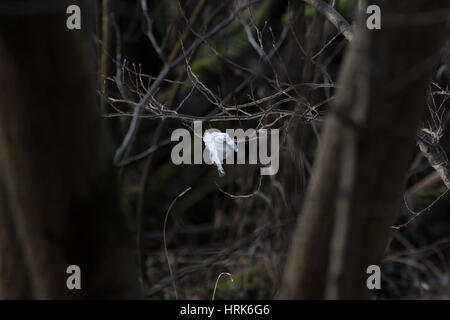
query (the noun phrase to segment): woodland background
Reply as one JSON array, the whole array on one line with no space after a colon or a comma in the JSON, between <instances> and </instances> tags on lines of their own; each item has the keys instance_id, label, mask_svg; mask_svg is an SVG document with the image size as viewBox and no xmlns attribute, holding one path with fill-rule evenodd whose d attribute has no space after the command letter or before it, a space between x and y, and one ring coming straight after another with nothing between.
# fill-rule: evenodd
<instances>
[{"instance_id":1,"label":"woodland background","mask_svg":"<svg viewBox=\"0 0 450 320\"><path fill-rule=\"evenodd\" d=\"M124 298L141 297L153 299L285 299L398 298L449 299L450 213L448 158L450 139L447 131L450 63L448 33L450 11L448 0L369 1L382 9L382 29L369 31L365 26L365 1L339 0L314 1L124 0L82 1L0 1L0 298ZM191 127L193 120L203 120L203 128L280 128L280 170L276 175L260 177L258 165L225 165L226 177L219 177L215 167L206 165L174 165L170 159L172 130ZM81 266L83 291L69 291L66 287L66 267L72 263ZM366 290L366 268L373 263L382 266L381 290ZM68 31L66 7L78 3L82 16L82 30Z\"/></svg>"}]
</instances>

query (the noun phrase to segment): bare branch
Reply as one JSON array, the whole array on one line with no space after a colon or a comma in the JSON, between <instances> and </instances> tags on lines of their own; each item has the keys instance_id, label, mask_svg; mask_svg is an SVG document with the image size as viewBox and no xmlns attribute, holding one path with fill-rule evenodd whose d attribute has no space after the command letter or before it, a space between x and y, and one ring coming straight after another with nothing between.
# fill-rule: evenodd
<instances>
[{"instance_id":1,"label":"bare branch","mask_svg":"<svg viewBox=\"0 0 450 320\"><path fill-rule=\"evenodd\" d=\"M345 37L350 43L353 39L353 33L352 26L346 21L344 17L331 6L322 0L303 0L308 4L314 8L328 19Z\"/></svg>"},{"instance_id":2,"label":"bare branch","mask_svg":"<svg viewBox=\"0 0 450 320\"><path fill-rule=\"evenodd\" d=\"M146 21L147 27L147 29L145 33L150 41L156 52L160 58L163 62L163 63L167 63L167 60L163 53L163 52L156 39L153 33L153 21L148 13L147 5L147 1L145 0L141 0L141 5L143 14Z\"/></svg>"},{"instance_id":3,"label":"bare branch","mask_svg":"<svg viewBox=\"0 0 450 320\"><path fill-rule=\"evenodd\" d=\"M206 40L210 38L228 26L238 15L242 11L261 0L255 0L253 1L247 1L246 4L241 7L228 17L217 25L202 37L198 39L185 51L177 57L174 61L169 64L165 65L145 95L136 107L128 130L123 140L121 145L116 152L114 161L118 163L128 148L136 133L140 116L145 105L148 102L159 86L164 80L173 68L183 61L190 54L202 44Z\"/></svg>"}]
</instances>

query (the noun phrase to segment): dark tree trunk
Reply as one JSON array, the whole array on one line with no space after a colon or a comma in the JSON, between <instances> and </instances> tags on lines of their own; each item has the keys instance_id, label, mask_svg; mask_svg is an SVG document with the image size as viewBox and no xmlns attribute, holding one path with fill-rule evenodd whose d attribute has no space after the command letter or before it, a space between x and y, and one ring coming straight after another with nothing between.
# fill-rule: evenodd
<instances>
[{"instance_id":1,"label":"dark tree trunk","mask_svg":"<svg viewBox=\"0 0 450 320\"><path fill-rule=\"evenodd\" d=\"M390 227L393 223L400 206L406 172L413 153L416 130L425 107L426 89L438 58L445 27L443 19L420 24L411 19L421 19L420 14L445 8L447 1L414 0L410 1L371 1L371 4L378 4L382 11L382 30L368 31L364 24L360 26L347 55L339 82L337 101L326 122L315 164L314 172L307 194L298 226L293 238L280 297L293 299L352 298L367 298L371 294L366 286L366 268L373 264L379 265L387 242ZM408 19L400 19L395 14L410 15Z\"/></svg>"},{"instance_id":2,"label":"dark tree trunk","mask_svg":"<svg viewBox=\"0 0 450 320\"><path fill-rule=\"evenodd\" d=\"M2 297L50 299L55 298L103 298L134 297L137 293L135 258L128 225L123 212L107 140L101 119L94 84L95 74L90 71L81 31L69 31L66 27L66 5L54 3L59 9L55 13L18 17L2 17L0 24L0 90L0 171L1 176L0 195L0 293ZM73 264L80 266L82 290L68 290L66 286L66 268Z\"/></svg>"}]
</instances>

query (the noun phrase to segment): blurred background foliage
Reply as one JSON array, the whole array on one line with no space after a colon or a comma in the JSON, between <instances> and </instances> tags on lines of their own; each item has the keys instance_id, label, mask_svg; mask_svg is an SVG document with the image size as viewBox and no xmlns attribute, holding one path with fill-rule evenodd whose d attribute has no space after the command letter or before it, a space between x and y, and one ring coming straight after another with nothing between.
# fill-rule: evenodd
<instances>
[{"instance_id":1,"label":"blurred background foliage","mask_svg":"<svg viewBox=\"0 0 450 320\"><path fill-rule=\"evenodd\" d=\"M146 291L149 298L173 298L174 294L163 247L163 222L171 202L187 187L193 188L177 201L169 215L166 233L168 255L175 277L179 295L183 298L210 299L218 275L222 272L231 272L234 282L225 276L218 282L216 299L272 299L278 290L292 228L301 206L306 184L310 176L324 116L330 105L347 43L341 34L310 6L301 1L262 0L242 11L239 17L189 55L189 64L194 74L221 99L231 106L274 94L278 82L294 88L291 101L282 102L280 97L263 105L269 109L273 103L279 103L283 108L302 115L312 113L311 118L288 117L277 122L273 127L281 129L280 170L277 175L263 177L259 188L259 168L255 165L225 166L226 176L220 179L214 166L204 165L174 165L170 159L171 143L162 145L153 153L119 169L126 210L137 222L142 231L141 252L145 274L149 276ZM110 18L107 25L109 32L98 37L104 39L98 48L99 56L108 55L108 65L99 71L107 82L103 97L121 98L115 75L123 71L123 83L130 101L137 102L146 90L134 88L139 75L156 77L165 64L148 39L146 14L151 18L154 36L166 60L171 60L243 5L245 1L223 1L217 0L147 1L147 12L143 13L141 1L105 1ZM377 295L381 298L426 297L446 294L445 289L448 284L450 229L448 214L449 200L447 196L438 206L406 228L394 232L383 268L384 289ZM216 109L199 90L194 89L184 62L170 72L168 78L178 83L164 82L155 95L160 104L173 110L186 98L178 113L205 117ZM136 155L168 139L175 128L190 128L190 122L177 119L143 119L128 156ZM129 126L130 105L121 103L113 106L107 104L104 111L115 144L119 145ZM276 121L275 115L262 119L205 123L202 128L253 128ZM415 208L426 207L441 191L438 183L412 194L409 199ZM419 159L412 169L408 184L409 189L432 172L424 159ZM354 20L357 0L337 0L336 8L349 22ZM250 44L246 26L268 54L279 40L280 45L268 62ZM310 88L305 83L325 84L329 87ZM434 79L445 87L447 79ZM242 198L228 196L254 194L250 197ZM247 111L254 112L260 108L256 104ZM403 207L402 222L409 215ZM450 146L446 137L445 147Z\"/></svg>"}]
</instances>

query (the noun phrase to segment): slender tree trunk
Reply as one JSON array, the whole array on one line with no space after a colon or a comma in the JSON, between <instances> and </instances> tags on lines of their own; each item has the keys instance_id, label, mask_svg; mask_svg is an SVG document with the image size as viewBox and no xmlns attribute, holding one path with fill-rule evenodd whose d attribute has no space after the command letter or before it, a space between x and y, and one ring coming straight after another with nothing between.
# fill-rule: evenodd
<instances>
[{"instance_id":1,"label":"slender tree trunk","mask_svg":"<svg viewBox=\"0 0 450 320\"><path fill-rule=\"evenodd\" d=\"M66 4L58 2L59 9L56 13L19 17L2 17L0 24L0 89L0 170L2 175L0 189L0 268L0 293L2 297L50 299L57 298L87 298L134 297L137 293L135 261L130 233L120 206L120 198L107 141L99 113L98 100L95 94L95 73L90 71L80 31L69 31L66 27ZM81 290L68 290L66 268L70 265L78 265L81 269Z\"/></svg>"},{"instance_id":2,"label":"slender tree trunk","mask_svg":"<svg viewBox=\"0 0 450 320\"><path fill-rule=\"evenodd\" d=\"M447 1L412 0L406 1L371 1L381 7L382 13L382 30L369 31L365 26L365 21L359 26L346 58L340 79L336 104L327 119L316 159L314 171L296 231L293 237L280 297L293 299L352 298L368 297L370 293L366 286L366 268L373 264L379 265L387 242L389 229L395 218L400 206L406 172L413 153L416 130L425 107L426 90L432 70L436 65L445 29L445 19L437 19L426 24L417 22L425 12L436 12L448 5ZM396 14L410 16L406 20Z\"/></svg>"},{"instance_id":3,"label":"slender tree trunk","mask_svg":"<svg viewBox=\"0 0 450 320\"><path fill-rule=\"evenodd\" d=\"M102 0L101 13L102 11L101 26L101 35L100 58L100 73L99 77L100 87L100 92L107 96L109 93L106 87L108 87L106 77L110 77L111 64L109 55L111 55L110 49L111 47L111 34L110 11L110 5L109 0ZM106 99L103 97L101 97L101 111L106 114Z\"/></svg>"}]
</instances>

